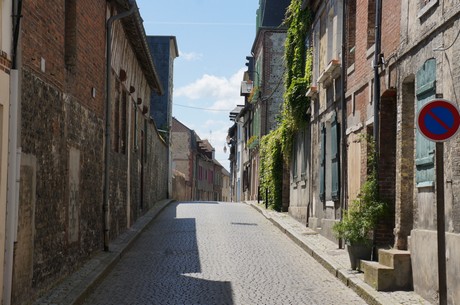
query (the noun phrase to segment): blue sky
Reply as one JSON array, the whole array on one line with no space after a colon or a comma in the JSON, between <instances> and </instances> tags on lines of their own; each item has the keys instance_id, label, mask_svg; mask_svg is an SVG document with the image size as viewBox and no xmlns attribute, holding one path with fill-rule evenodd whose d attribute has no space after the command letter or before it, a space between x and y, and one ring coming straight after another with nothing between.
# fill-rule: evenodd
<instances>
[{"instance_id":1,"label":"blue sky","mask_svg":"<svg viewBox=\"0 0 460 305\"><path fill-rule=\"evenodd\" d=\"M180 56L174 62L174 77L173 116L190 128L196 131L202 139L208 139L216 150L216 159L229 170L228 154L223 151L228 129L233 124L229 120L229 112L238 104L243 104L244 100L240 95L240 85L245 69L245 57L250 55L255 36L256 11L259 4L259 0L234 0L230 1L214 0L172 0L166 1L144 0L137 0L147 35L168 35L176 37ZM205 110L206 109L215 109L215 111Z\"/></svg>"}]
</instances>

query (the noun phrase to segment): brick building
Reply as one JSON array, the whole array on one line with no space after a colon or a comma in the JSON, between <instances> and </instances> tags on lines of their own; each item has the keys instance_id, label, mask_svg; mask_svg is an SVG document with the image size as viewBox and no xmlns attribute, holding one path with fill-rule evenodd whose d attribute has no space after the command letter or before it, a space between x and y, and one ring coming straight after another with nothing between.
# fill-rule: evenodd
<instances>
[{"instance_id":1,"label":"brick building","mask_svg":"<svg viewBox=\"0 0 460 305\"><path fill-rule=\"evenodd\" d=\"M18 209L17 237L14 249L14 263L10 290L4 293L4 304L28 304L35 298L85 262L96 252L108 247L112 240L127 229L157 201L167 197L168 146L161 138L148 112L151 91L163 92L150 54L140 16L136 6L123 0L105 1L41 1L23 2L21 14L19 82L21 86L20 95L19 145L22 151L20 159L20 177ZM127 11L126 15L121 21L108 18ZM110 106L109 121L105 120L106 105ZM106 23L112 23L110 36L106 32ZM109 37L110 47L106 56L106 41ZM106 79L110 80L106 91Z\"/></svg>"}]
</instances>

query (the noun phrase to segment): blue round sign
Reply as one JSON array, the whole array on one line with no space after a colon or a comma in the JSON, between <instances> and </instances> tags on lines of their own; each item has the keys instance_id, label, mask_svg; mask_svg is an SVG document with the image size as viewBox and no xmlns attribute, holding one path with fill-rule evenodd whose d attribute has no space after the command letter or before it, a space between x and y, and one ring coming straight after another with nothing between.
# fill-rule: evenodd
<instances>
[{"instance_id":1,"label":"blue round sign","mask_svg":"<svg viewBox=\"0 0 460 305\"><path fill-rule=\"evenodd\" d=\"M429 102L420 109L417 119L417 125L419 130L423 136L432 141L441 142L448 140L456 134L460 126L460 115L457 107L449 101L441 99L437 99Z\"/></svg>"}]
</instances>

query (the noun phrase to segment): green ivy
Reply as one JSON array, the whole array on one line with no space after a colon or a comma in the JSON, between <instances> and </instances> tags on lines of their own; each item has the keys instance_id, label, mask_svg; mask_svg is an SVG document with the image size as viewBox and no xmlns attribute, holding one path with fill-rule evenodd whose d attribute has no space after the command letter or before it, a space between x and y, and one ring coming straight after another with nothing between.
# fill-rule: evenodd
<instances>
[{"instance_id":1,"label":"green ivy","mask_svg":"<svg viewBox=\"0 0 460 305\"><path fill-rule=\"evenodd\" d=\"M283 98L284 99L281 113L279 119L279 124L277 129L262 137L260 148L260 185L265 189L269 189L269 198L265 198L273 208L280 211L282 204L282 194L283 162L289 163L291 155L295 133L301 128L307 124L307 117L306 113L310 105L310 99L306 97L306 93L311 84L312 64L312 54L311 50L307 50L305 43L308 31L311 26L311 18L309 8L301 10L302 0L293 0L287 10L285 24L288 28L285 44L285 52L284 56L286 68L284 79L285 92ZM265 197L265 191L262 195Z\"/></svg>"},{"instance_id":2,"label":"green ivy","mask_svg":"<svg viewBox=\"0 0 460 305\"><path fill-rule=\"evenodd\" d=\"M263 193L264 199L270 207L278 211L281 211L282 199L281 197L282 193L282 179L283 175L282 173L283 161L281 147L282 136L279 129L271 131L267 136L262 137L260 148L261 159L260 164L260 182L264 189L268 191L268 199L264 191Z\"/></svg>"}]
</instances>

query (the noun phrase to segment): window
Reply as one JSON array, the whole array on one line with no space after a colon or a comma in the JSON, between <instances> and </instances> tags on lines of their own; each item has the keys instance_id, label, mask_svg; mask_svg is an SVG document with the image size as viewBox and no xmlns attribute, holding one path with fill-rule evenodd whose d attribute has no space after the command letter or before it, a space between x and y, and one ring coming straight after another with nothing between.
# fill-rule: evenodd
<instances>
[{"instance_id":1,"label":"window","mask_svg":"<svg viewBox=\"0 0 460 305\"><path fill-rule=\"evenodd\" d=\"M320 185L319 192L320 200L324 202L325 200L325 186L326 180L325 182L326 161L326 128L324 122L321 126L320 139L320 170L319 177Z\"/></svg>"},{"instance_id":2,"label":"window","mask_svg":"<svg viewBox=\"0 0 460 305\"><path fill-rule=\"evenodd\" d=\"M66 68L69 69L73 68L76 64L77 37L77 29L76 31L77 21L76 4L77 0L65 0L65 23L64 32L65 30L64 37L64 57Z\"/></svg>"},{"instance_id":3,"label":"window","mask_svg":"<svg viewBox=\"0 0 460 305\"><path fill-rule=\"evenodd\" d=\"M112 148L114 152L118 152L124 154L126 153L127 142L127 92L121 88L119 80L116 80L115 89L115 98L113 110L113 131Z\"/></svg>"},{"instance_id":4,"label":"window","mask_svg":"<svg viewBox=\"0 0 460 305\"><path fill-rule=\"evenodd\" d=\"M120 151L123 155L124 154L126 153L127 141L127 93L124 89L122 93L121 106L120 113L121 115L120 120L121 118L120 127Z\"/></svg>"},{"instance_id":5,"label":"window","mask_svg":"<svg viewBox=\"0 0 460 305\"><path fill-rule=\"evenodd\" d=\"M335 114L331 119L332 120L322 124L320 136L320 171L319 175L320 181L320 200L329 205L330 200L339 200L339 162L340 158L339 153L339 127L336 116Z\"/></svg>"},{"instance_id":6,"label":"window","mask_svg":"<svg viewBox=\"0 0 460 305\"><path fill-rule=\"evenodd\" d=\"M309 149L310 137L309 127L307 126L303 132L303 136L302 157L302 162L301 175L302 179L307 179L307 174L309 170L308 168L309 166L309 162L310 156Z\"/></svg>"},{"instance_id":7,"label":"window","mask_svg":"<svg viewBox=\"0 0 460 305\"><path fill-rule=\"evenodd\" d=\"M349 0L348 2L348 6L347 13L348 11L347 26L347 68L350 68L355 62L355 56L356 34L356 0Z\"/></svg>"},{"instance_id":8,"label":"window","mask_svg":"<svg viewBox=\"0 0 460 305\"><path fill-rule=\"evenodd\" d=\"M119 94L120 86L120 82L116 79L115 86L115 96L113 112L113 131L112 148L114 152L119 152L120 130L120 92Z\"/></svg>"},{"instance_id":9,"label":"window","mask_svg":"<svg viewBox=\"0 0 460 305\"><path fill-rule=\"evenodd\" d=\"M338 200L339 196L339 159L340 161L339 152L339 126L335 114L331 122L330 134L331 140L330 150L331 152L331 179L332 177L331 186L331 196L333 200Z\"/></svg>"},{"instance_id":10,"label":"window","mask_svg":"<svg viewBox=\"0 0 460 305\"><path fill-rule=\"evenodd\" d=\"M418 18L420 18L424 15L433 7L438 3L438 0L419 0L419 7Z\"/></svg>"},{"instance_id":11,"label":"window","mask_svg":"<svg viewBox=\"0 0 460 305\"><path fill-rule=\"evenodd\" d=\"M292 152L293 156L292 157L292 170L293 182L295 182L297 181L298 173L298 155L299 147L298 134L294 140Z\"/></svg>"},{"instance_id":12,"label":"window","mask_svg":"<svg viewBox=\"0 0 460 305\"><path fill-rule=\"evenodd\" d=\"M132 126L131 130L132 134L131 133L132 143L132 148L135 152L138 148L138 124L138 114L137 107L135 103L133 103L132 110Z\"/></svg>"},{"instance_id":13,"label":"window","mask_svg":"<svg viewBox=\"0 0 460 305\"><path fill-rule=\"evenodd\" d=\"M376 7L375 0L368 0L368 10L367 31L367 49L371 48L374 45L375 41L375 32L376 12Z\"/></svg>"},{"instance_id":14,"label":"window","mask_svg":"<svg viewBox=\"0 0 460 305\"><path fill-rule=\"evenodd\" d=\"M427 140L417 129L416 136L416 179L417 187L430 187L434 186L434 177L435 179L434 166L435 146L434 142ZM416 77L416 83L417 111L419 111L426 103L435 98L436 90L436 59L428 59L418 71Z\"/></svg>"},{"instance_id":15,"label":"window","mask_svg":"<svg viewBox=\"0 0 460 305\"><path fill-rule=\"evenodd\" d=\"M146 119L144 119L144 144L143 142L144 148L144 153L143 151L145 158L144 156L144 163L147 163L148 158L145 156L148 156L148 135L147 130L148 132L148 124Z\"/></svg>"}]
</instances>

